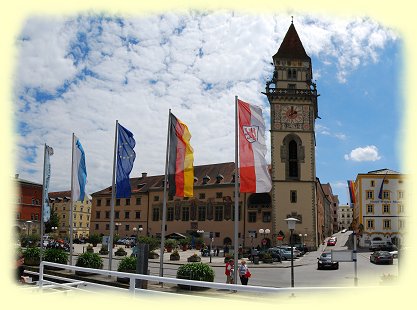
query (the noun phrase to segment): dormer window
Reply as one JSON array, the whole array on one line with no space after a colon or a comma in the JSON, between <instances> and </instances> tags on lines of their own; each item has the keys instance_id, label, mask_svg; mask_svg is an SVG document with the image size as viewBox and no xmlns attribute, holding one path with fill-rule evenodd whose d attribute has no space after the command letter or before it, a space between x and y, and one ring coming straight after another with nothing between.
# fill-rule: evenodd
<instances>
[{"instance_id":1,"label":"dormer window","mask_svg":"<svg viewBox=\"0 0 417 310\"><path fill-rule=\"evenodd\" d=\"M208 182L209 180L210 182L210 177L207 175L206 174L203 178L203 185L207 184Z\"/></svg>"},{"instance_id":2,"label":"dormer window","mask_svg":"<svg viewBox=\"0 0 417 310\"><path fill-rule=\"evenodd\" d=\"M140 189L144 187L146 185L143 183L139 183L141 184L137 184L137 189Z\"/></svg>"},{"instance_id":3,"label":"dormer window","mask_svg":"<svg viewBox=\"0 0 417 310\"><path fill-rule=\"evenodd\" d=\"M223 175L219 174L216 176L216 183L222 183L220 182L224 179Z\"/></svg>"}]
</instances>

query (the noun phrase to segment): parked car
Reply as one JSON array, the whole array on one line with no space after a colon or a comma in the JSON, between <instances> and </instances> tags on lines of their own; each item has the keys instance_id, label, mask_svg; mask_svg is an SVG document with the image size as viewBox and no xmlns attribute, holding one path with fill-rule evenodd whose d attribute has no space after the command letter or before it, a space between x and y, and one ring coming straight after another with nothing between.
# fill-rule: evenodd
<instances>
[{"instance_id":1,"label":"parked car","mask_svg":"<svg viewBox=\"0 0 417 310\"><path fill-rule=\"evenodd\" d=\"M396 250L388 252L394 257L392 258L398 258L398 250Z\"/></svg>"},{"instance_id":2,"label":"parked car","mask_svg":"<svg viewBox=\"0 0 417 310\"><path fill-rule=\"evenodd\" d=\"M330 238L327 242L327 246L335 246L337 241L335 240L337 239Z\"/></svg>"},{"instance_id":3,"label":"parked car","mask_svg":"<svg viewBox=\"0 0 417 310\"><path fill-rule=\"evenodd\" d=\"M374 251L370 256L370 262L372 262L376 264L393 264L393 256L387 251Z\"/></svg>"},{"instance_id":4,"label":"parked car","mask_svg":"<svg viewBox=\"0 0 417 310\"><path fill-rule=\"evenodd\" d=\"M347 231L347 229L344 229L340 232L342 233L346 233Z\"/></svg>"},{"instance_id":5,"label":"parked car","mask_svg":"<svg viewBox=\"0 0 417 310\"><path fill-rule=\"evenodd\" d=\"M318 270L323 269L338 269L339 267L339 263L337 262L332 261L331 252L323 252L318 259Z\"/></svg>"},{"instance_id":6,"label":"parked car","mask_svg":"<svg viewBox=\"0 0 417 310\"><path fill-rule=\"evenodd\" d=\"M279 249L275 248L269 248L266 252L270 254L271 255L274 262L281 262L282 260L281 255L281 251L280 253Z\"/></svg>"},{"instance_id":7,"label":"parked car","mask_svg":"<svg viewBox=\"0 0 417 310\"><path fill-rule=\"evenodd\" d=\"M388 241L372 240L370 244L369 249L371 251L391 251L398 250L398 248L392 243Z\"/></svg>"},{"instance_id":8,"label":"parked car","mask_svg":"<svg viewBox=\"0 0 417 310\"><path fill-rule=\"evenodd\" d=\"M285 257L287 259L291 259L291 246L279 246L278 249L281 249L281 257ZM293 249L293 258L296 258L301 256L301 252L297 249L294 246Z\"/></svg>"}]
</instances>

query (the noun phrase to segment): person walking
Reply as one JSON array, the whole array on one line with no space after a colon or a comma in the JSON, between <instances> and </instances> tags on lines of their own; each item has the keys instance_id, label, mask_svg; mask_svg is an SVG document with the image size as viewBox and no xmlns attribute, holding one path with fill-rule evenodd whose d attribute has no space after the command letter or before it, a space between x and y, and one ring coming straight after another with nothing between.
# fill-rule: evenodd
<instances>
[{"instance_id":1,"label":"person walking","mask_svg":"<svg viewBox=\"0 0 417 310\"><path fill-rule=\"evenodd\" d=\"M233 276L234 270L234 261L232 259L227 262L225 267L226 283L229 284L234 284L234 280Z\"/></svg>"},{"instance_id":2,"label":"person walking","mask_svg":"<svg viewBox=\"0 0 417 310\"><path fill-rule=\"evenodd\" d=\"M246 261L244 260L242 260L241 263L238 268L238 271L240 279L242 285L246 285L248 284L248 280L251 275L251 274L248 267L246 265Z\"/></svg>"}]
</instances>

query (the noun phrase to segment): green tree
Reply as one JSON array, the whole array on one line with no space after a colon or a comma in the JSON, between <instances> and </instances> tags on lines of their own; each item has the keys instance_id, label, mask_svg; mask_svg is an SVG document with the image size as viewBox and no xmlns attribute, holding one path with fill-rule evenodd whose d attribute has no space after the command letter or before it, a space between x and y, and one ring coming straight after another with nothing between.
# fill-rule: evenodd
<instances>
[{"instance_id":1,"label":"green tree","mask_svg":"<svg viewBox=\"0 0 417 310\"><path fill-rule=\"evenodd\" d=\"M50 219L46 222L45 223L45 233L49 233L52 232L52 227L60 227L59 224L60 224L58 215L54 210L52 207L51 210Z\"/></svg>"}]
</instances>

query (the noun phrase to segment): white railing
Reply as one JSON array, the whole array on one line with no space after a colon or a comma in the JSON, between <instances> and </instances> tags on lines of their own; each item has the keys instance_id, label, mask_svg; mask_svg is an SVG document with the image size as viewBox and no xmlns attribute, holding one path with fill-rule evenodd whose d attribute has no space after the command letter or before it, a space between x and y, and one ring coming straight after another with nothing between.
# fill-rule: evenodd
<instances>
[{"instance_id":1,"label":"white railing","mask_svg":"<svg viewBox=\"0 0 417 310\"><path fill-rule=\"evenodd\" d=\"M345 291L348 289L359 289L356 287L297 287L279 288L258 286L231 284L190 280L155 276L106 270L100 269L94 269L75 266L42 261L40 265L38 286L41 291L44 287L44 284L49 284L44 288L52 288L54 282L49 281L44 279L44 267L49 266L56 267L68 270L87 272L112 277L129 278L129 292L134 293L145 290L135 287L136 280L142 280L165 284L166 283L200 287L204 287L212 289L231 291L239 292L264 293L275 295L278 294L287 294L294 295L294 293L299 293L304 292L308 293L327 292L330 290L335 291ZM84 281L82 281L66 278L70 283L65 284L65 287L70 287L84 283L92 284L102 286L102 285L91 282L89 282L87 276ZM53 278L53 276L48 274L47 278ZM55 277L58 279L65 279L62 277ZM55 283L56 286L64 285ZM121 288L113 287L117 289Z\"/></svg>"}]
</instances>

